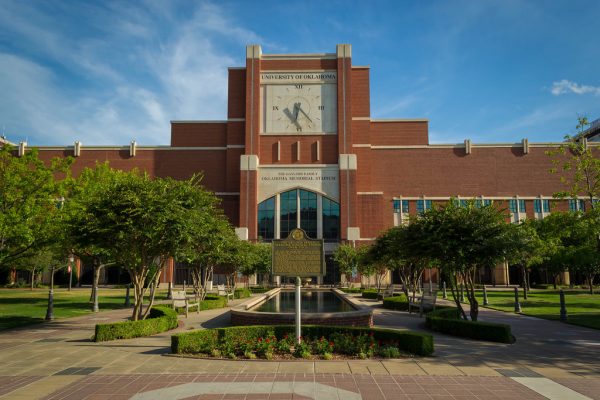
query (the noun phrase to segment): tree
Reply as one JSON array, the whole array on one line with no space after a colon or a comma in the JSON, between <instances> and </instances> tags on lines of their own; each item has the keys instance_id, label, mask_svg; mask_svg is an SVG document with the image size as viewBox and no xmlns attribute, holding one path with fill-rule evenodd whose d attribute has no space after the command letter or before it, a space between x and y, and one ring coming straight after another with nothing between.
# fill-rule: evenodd
<instances>
[{"instance_id":1,"label":"tree","mask_svg":"<svg viewBox=\"0 0 600 400\"><path fill-rule=\"evenodd\" d=\"M431 266L431 262L427 253L427 246L428 238L421 236L425 233L423 230L423 224L416 223L412 223L408 225L403 225L391 228L378 237L370 249L370 256L387 265L390 270L397 272L401 282L403 291L408 299L411 297L409 292L412 288L412 301L416 299L416 294L424 269Z\"/></svg>"},{"instance_id":2,"label":"tree","mask_svg":"<svg viewBox=\"0 0 600 400\"><path fill-rule=\"evenodd\" d=\"M191 272L195 296L200 301L204 299L208 291L208 283L212 282L214 266L233 263L232 254L234 244L239 241L233 229L223 214L221 210L216 208L216 201L206 205L203 213L197 215L193 224L189 237L180 253L180 258L185 259L191 266Z\"/></svg>"},{"instance_id":3,"label":"tree","mask_svg":"<svg viewBox=\"0 0 600 400\"><path fill-rule=\"evenodd\" d=\"M509 260L509 263L519 264L522 267L524 294L526 300L530 289L530 280L529 278L532 267L541 264L544 259L546 246L544 242L539 236L535 227L536 220L525 220L513 232L515 236L513 239L517 240L521 245L516 247Z\"/></svg>"},{"instance_id":4,"label":"tree","mask_svg":"<svg viewBox=\"0 0 600 400\"><path fill-rule=\"evenodd\" d=\"M240 259L238 270L246 278L247 286L249 283L249 278L251 275L270 272L271 265L272 247L271 243L255 243L244 241L240 241L242 244L239 250L240 252L238 256Z\"/></svg>"},{"instance_id":5,"label":"tree","mask_svg":"<svg viewBox=\"0 0 600 400\"><path fill-rule=\"evenodd\" d=\"M582 194L587 198L593 210L596 206L596 201L600 196L600 161L599 154L600 150L591 146L585 146L582 135L589 123L586 117L578 117L577 134L575 137L565 136L566 141L557 150L547 151L548 155L554 157L552 161L553 167L550 171L553 173L561 173L561 180L569 189L554 194L559 198L576 198Z\"/></svg>"},{"instance_id":6,"label":"tree","mask_svg":"<svg viewBox=\"0 0 600 400\"><path fill-rule=\"evenodd\" d=\"M351 276L357 273L360 256L359 250L355 247L349 244L344 243L338 246L334 252L333 257L334 261L338 264L340 273L344 274L346 277L346 281Z\"/></svg>"},{"instance_id":7,"label":"tree","mask_svg":"<svg viewBox=\"0 0 600 400\"><path fill-rule=\"evenodd\" d=\"M51 230L63 196L63 180L54 178L60 173L68 175L71 158L53 159L49 165L40 160L36 149L29 150L21 157L14 156L12 146L5 145L0 148L0 268L11 268L14 263L21 258L53 241Z\"/></svg>"},{"instance_id":8,"label":"tree","mask_svg":"<svg viewBox=\"0 0 600 400\"><path fill-rule=\"evenodd\" d=\"M111 248L102 247L96 236L87 230L88 207L104 192L108 191L122 175L122 171L110 168L109 163L97 163L95 168L85 168L80 174L78 178L69 182L67 196L64 207L65 222L64 235L64 247L71 250L69 252L80 258L91 258L93 266L93 279L90 297L93 312L99 311L98 296L98 289L99 279L102 268L114 264L114 260L111 253Z\"/></svg>"},{"instance_id":9,"label":"tree","mask_svg":"<svg viewBox=\"0 0 600 400\"><path fill-rule=\"evenodd\" d=\"M422 224L423 232L427 242L424 250L430 260L434 260L450 278L452 296L464 319L468 319L461 305L457 289L459 281L465 284L466 290L466 295L469 302L471 320L476 321L478 316L479 304L475 295L475 276L478 269L485 266L494 266L503 261L510 258L516 249L521 245L514 234L515 225L506 223L504 213L490 205L481 207L472 201L463 206L452 200L442 207L436 207L426 212L413 223Z\"/></svg>"},{"instance_id":10,"label":"tree","mask_svg":"<svg viewBox=\"0 0 600 400\"><path fill-rule=\"evenodd\" d=\"M83 218L85 223L80 226L80 235L87 236L92 243L103 249L109 249L116 263L123 266L129 273L134 286L134 297L133 320L144 319L153 305L155 290L162 270L170 257L175 257L195 238L194 233L198 220L204 220L205 214L210 213L216 202L216 197L200 187L200 177L195 176L185 181L177 181L169 178L163 179L151 179L148 175L134 171L116 174L115 179L98 188L94 198L88 199ZM144 312L144 297L149 287L150 291L149 305Z\"/></svg>"}]
</instances>

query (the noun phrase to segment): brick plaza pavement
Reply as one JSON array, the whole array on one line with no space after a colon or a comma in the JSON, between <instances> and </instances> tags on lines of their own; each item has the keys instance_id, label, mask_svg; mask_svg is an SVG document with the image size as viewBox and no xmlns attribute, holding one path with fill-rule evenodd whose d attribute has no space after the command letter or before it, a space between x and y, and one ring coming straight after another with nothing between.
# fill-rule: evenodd
<instances>
[{"instance_id":1,"label":"brick plaza pavement","mask_svg":"<svg viewBox=\"0 0 600 400\"><path fill-rule=\"evenodd\" d=\"M209 360L169 356L170 332L144 338L98 343L90 341L95 323L123 320L129 316L130 310L115 310L0 333L0 399L242 399L474 399L600 399L600 335L597 331L549 321L486 310L482 310L482 320L510 323L518 341L511 345L464 340L438 334L434 335L436 350L434 357L419 357L390 360L309 361ZM375 307L375 323L379 326L424 330L423 320L414 315L377 308L378 302L364 302ZM192 313L179 330L227 325L227 309Z\"/></svg>"}]
</instances>

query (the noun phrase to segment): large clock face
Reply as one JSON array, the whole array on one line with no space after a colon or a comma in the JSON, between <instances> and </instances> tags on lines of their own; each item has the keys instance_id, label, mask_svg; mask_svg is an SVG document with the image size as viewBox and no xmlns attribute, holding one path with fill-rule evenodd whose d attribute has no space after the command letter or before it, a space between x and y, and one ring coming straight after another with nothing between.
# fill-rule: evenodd
<instances>
[{"instance_id":1,"label":"large clock face","mask_svg":"<svg viewBox=\"0 0 600 400\"><path fill-rule=\"evenodd\" d=\"M266 133L335 133L337 124L337 113L336 84L293 83L293 84L263 85L263 110L262 131Z\"/></svg>"}]
</instances>

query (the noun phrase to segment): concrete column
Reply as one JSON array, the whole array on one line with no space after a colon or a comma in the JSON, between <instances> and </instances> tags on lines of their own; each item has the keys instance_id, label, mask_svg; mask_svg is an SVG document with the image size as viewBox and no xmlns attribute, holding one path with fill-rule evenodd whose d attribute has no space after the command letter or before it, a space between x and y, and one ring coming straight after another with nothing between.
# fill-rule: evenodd
<instances>
[{"instance_id":1,"label":"concrete column","mask_svg":"<svg viewBox=\"0 0 600 400\"><path fill-rule=\"evenodd\" d=\"M559 281L564 285L570 285L570 275L569 271L565 271L559 275Z\"/></svg>"},{"instance_id":2,"label":"concrete column","mask_svg":"<svg viewBox=\"0 0 600 400\"><path fill-rule=\"evenodd\" d=\"M495 284L498 285L509 285L510 283L509 278L508 265L507 261L503 263L498 265L493 269L493 272L495 280Z\"/></svg>"}]
</instances>

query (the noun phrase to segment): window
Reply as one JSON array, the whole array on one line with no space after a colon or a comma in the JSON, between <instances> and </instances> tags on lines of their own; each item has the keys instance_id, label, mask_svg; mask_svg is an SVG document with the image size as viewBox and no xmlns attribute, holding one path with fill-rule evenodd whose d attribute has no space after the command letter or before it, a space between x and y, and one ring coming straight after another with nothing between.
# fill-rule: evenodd
<instances>
[{"instance_id":1,"label":"window","mask_svg":"<svg viewBox=\"0 0 600 400\"><path fill-rule=\"evenodd\" d=\"M308 237L313 238L317 238L317 195L316 193L303 190L299 190L300 198L300 226L306 233Z\"/></svg>"},{"instance_id":2,"label":"window","mask_svg":"<svg viewBox=\"0 0 600 400\"><path fill-rule=\"evenodd\" d=\"M280 194L280 238L287 238L291 230L295 229L297 226L297 210L298 206L297 201L297 190L294 190L286 192Z\"/></svg>"},{"instance_id":3,"label":"window","mask_svg":"<svg viewBox=\"0 0 600 400\"><path fill-rule=\"evenodd\" d=\"M517 200L515 199L510 199L509 202L509 206L510 212L514 214L518 213Z\"/></svg>"},{"instance_id":4,"label":"window","mask_svg":"<svg viewBox=\"0 0 600 400\"><path fill-rule=\"evenodd\" d=\"M526 211L526 205L525 200L519 199L518 203L519 205L519 207L518 212L523 213L527 212Z\"/></svg>"},{"instance_id":5,"label":"window","mask_svg":"<svg viewBox=\"0 0 600 400\"><path fill-rule=\"evenodd\" d=\"M417 200L417 211L418 213L422 213L432 208L432 201L430 200Z\"/></svg>"},{"instance_id":6,"label":"window","mask_svg":"<svg viewBox=\"0 0 600 400\"><path fill-rule=\"evenodd\" d=\"M571 199L568 201L569 205L569 209L571 212L575 212L579 210L577 210L578 203L577 205L577 200L573 199Z\"/></svg>"},{"instance_id":7,"label":"window","mask_svg":"<svg viewBox=\"0 0 600 400\"><path fill-rule=\"evenodd\" d=\"M550 204L549 199L546 199L542 200L542 208L544 213L549 213L550 211Z\"/></svg>"},{"instance_id":8,"label":"window","mask_svg":"<svg viewBox=\"0 0 600 400\"><path fill-rule=\"evenodd\" d=\"M409 201L407 200L402 200L402 211L404 214L408 214L409 212Z\"/></svg>"},{"instance_id":9,"label":"window","mask_svg":"<svg viewBox=\"0 0 600 400\"><path fill-rule=\"evenodd\" d=\"M325 197L322 197L322 206L323 240L339 240L340 222L340 211L339 204Z\"/></svg>"},{"instance_id":10,"label":"window","mask_svg":"<svg viewBox=\"0 0 600 400\"><path fill-rule=\"evenodd\" d=\"M488 206L492 204L492 200L486 199L484 199L483 202L484 206Z\"/></svg>"},{"instance_id":11,"label":"window","mask_svg":"<svg viewBox=\"0 0 600 400\"><path fill-rule=\"evenodd\" d=\"M585 200L579 199L570 199L569 202L569 210L573 212L580 211L585 212Z\"/></svg>"},{"instance_id":12,"label":"window","mask_svg":"<svg viewBox=\"0 0 600 400\"><path fill-rule=\"evenodd\" d=\"M394 213L399 213L401 212L405 214L408 214L409 210L409 201L407 200L395 200L397 199L393 200Z\"/></svg>"},{"instance_id":13,"label":"window","mask_svg":"<svg viewBox=\"0 0 600 400\"><path fill-rule=\"evenodd\" d=\"M464 199L461 199L460 202L460 206L463 207L467 207L468 203L468 200Z\"/></svg>"},{"instance_id":14,"label":"window","mask_svg":"<svg viewBox=\"0 0 600 400\"><path fill-rule=\"evenodd\" d=\"M475 201L475 205L477 208L481 208L482 204L482 200L480 199L476 199Z\"/></svg>"},{"instance_id":15,"label":"window","mask_svg":"<svg viewBox=\"0 0 600 400\"><path fill-rule=\"evenodd\" d=\"M275 197L272 197L258 204L258 236L263 240L270 240L274 239L275 225Z\"/></svg>"},{"instance_id":16,"label":"window","mask_svg":"<svg viewBox=\"0 0 600 400\"><path fill-rule=\"evenodd\" d=\"M326 240L340 240L340 208L339 203L308 190L294 189L280 194L263 201L258 206L258 236L260 240L272 240L277 237L284 239L288 237L290 232L298 226L303 229L309 238L318 238L322 227L322 237ZM320 215L318 208L319 200L322 205L322 212ZM279 213L276 212L277 197L279 202ZM279 227L279 236L275 227Z\"/></svg>"},{"instance_id":17,"label":"window","mask_svg":"<svg viewBox=\"0 0 600 400\"><path fill-rule=\"evenodd\" d=\"M537 213L541 213L542 211L541 200L539 199L534 199L534 212Z\"/></svg>"}]
</instances>

